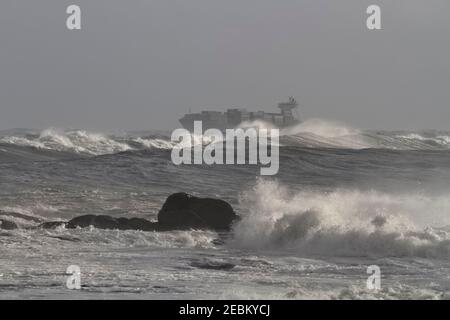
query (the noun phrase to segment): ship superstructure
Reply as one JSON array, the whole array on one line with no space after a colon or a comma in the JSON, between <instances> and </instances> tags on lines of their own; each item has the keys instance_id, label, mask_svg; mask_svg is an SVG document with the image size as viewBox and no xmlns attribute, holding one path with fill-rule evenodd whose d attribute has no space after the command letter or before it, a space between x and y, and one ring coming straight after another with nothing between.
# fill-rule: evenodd
<instances>
[{"instance_id":1,"label":"ship superstructure","mask_svg":"<svg viewBox=\"0 0 450 320\"><path fill-rule=\"evenodd\" d=\"M233 108L229 109L225 112L215 111L202 111L199 113L189 113L185 115L179 120L183 127L189 131L193 131L194 125L194 121L202 121L203 130L214 128L221 130L236 128L241 124L246 122L261 121L265 122L280 128L290 126L301 122L301 121L298 115L298 102L291 96L287 102L278 103L278 108L280 108L280 113L269 113L262 111L250 112L243 108Z\"/></svg>"}]
</instances>

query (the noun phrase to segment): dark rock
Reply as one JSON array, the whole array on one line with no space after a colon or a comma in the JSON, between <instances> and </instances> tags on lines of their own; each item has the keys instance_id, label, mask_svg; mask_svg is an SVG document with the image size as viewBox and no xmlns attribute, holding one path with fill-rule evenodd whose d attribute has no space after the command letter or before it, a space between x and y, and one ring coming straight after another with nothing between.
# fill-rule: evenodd
<instances>
[{"instance_id":1,"label":"dark rock","mask_svg":"<svg viewBox=\"0 0 450 320\"><path fill-rule=\"evenodd\" d=\"M72 229L79 227L84 228L92 226L101 229L119 229L119 222L114 218L110 216L102 215L82 215L84 216L79 216L72 219L68 222L66 227Z\"/></svg>"},{"instance_id":2,"label":"dark rock","mask_svg":"<svg viewBox=\"0 0 450 320\"><path fill-rule=\"evenodd\" d=\"M1 219L0 220L0 229L9 230L17 229L19 227L16 224L16 223L9 221Z\"/></svg>"},{"instance_id":3,"label":"dark rock","mask_svg":"<svg viewBox=\"0 0 450 320\"><path fill-rule=\"evenodd\" d=\"M41 224L38 226L39 228L48 229L53 229L57 228L61 226L66 226L67 222L61 221L51 221L49 222L45 222Z\"/></svg>"},{"instance_id":4,"label":"dark rock","mask_svg":"<svg viewBox=\"0 0 450 320\"><path fill-rule=\"evenodd\" d=\"M192 261L191 266L202 269L220 270L227 271L232 270L236 265L232 263L221 261L207 260L203 260L205 261Z\"/></svg>"},{"instance_id":5,"label":"dark rock","mask_svg":"<svg viewBox=\"0 0 450 320\"><path fill-rule=\"evenodd\" d=\"M85 215L74 218L68 222L66 227L70 229L76 228L78 227L83 228L91 226L100 229L109 229L128 230L132 230L153 231L157 230L157 224L149 221L145 219L137 218L115 218L110 216L102 215Z\"/></svg>"},{"instance_id":6,"label":"dark rock","mask_svg":"<svg viewBox=\"0 0 450 320\"><path fill-rule=\"evenodd\" d=\"M122 229L133 230L152 231L156 231L158 228L158 224L154 222L152 222L142 218L129 218L131 219L123 218L119 218L117 219Z\"/></svg>"},{"instance_id":7,"label":"dark rock","mask_svg":"<svg viewBox=\"0 0 450 320\"><path fill-rule=\"evenodd\" d=\"M153 231L188 230L189 229L207 229L219 231L227 231L231 229L232 224L238 217L231 206L226 202L220 199L202 198L195 197L184 193L177 193L169 196L158 214L158 222L152 222L148 220L140 218L116 218L105 215L85 215L76 217L67 222L46 222L41 224L40 227L48 229L57 227L63 225L70 229L77 228L85 228L91 226L100 229L107 229L130 230Z\"/></svg>"},{"instance_id":8,"label":"dark rock","mask_svg":"<svg viewBox=\"0 0 450 320\"><path fill-rule=\"evenodd\" d=\"M230 230L233 223L238 217L229 203L219 199L200 198L184 193L177 193L169 196L163 206L158 215L158 223L162 228L173 229L189 229L196 228L200 229L225 230Z\"/></svg>"}]
</instances>

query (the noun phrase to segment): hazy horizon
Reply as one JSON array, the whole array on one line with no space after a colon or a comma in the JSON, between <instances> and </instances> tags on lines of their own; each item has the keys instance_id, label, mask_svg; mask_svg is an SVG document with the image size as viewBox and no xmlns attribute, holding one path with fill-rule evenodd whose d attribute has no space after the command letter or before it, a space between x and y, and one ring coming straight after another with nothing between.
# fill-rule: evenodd
<instances>
[{"instance_id":1,"label":"hazy horizon","mask_svg":"<svg viewBox=\"0 0 450 320\"><path fill-rule=\"evenodd\" d=\"M450 89L450 41L449 2L444 0L359 1L305 0L300 1L246 0L213 1L209 0L95 1L77 0L82 12L82 31L66 30L66 9L73 1L45 0L41 1L7 0L2 3L0 14L0 69L0 131L15 128L77 128L100 132L120 130L169 130L180 126L177 120L189 111L218 110L239 106L254 110L276 111L276 104L290 96L298 98L303 118L317 118L341 122L358 129L391 130L450 130ZM382 30L370 31L365 27L366 9L372 3L382 8Z\"/></svg>"}]
</instances>

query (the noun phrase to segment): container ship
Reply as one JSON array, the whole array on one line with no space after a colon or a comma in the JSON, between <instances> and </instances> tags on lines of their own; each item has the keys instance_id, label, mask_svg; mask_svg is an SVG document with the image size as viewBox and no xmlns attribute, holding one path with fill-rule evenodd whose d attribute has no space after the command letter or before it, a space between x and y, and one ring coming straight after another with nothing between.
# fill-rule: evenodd
<instances>
[{"instance_id":1,"label":"container ship","mask_svg":"<svg viewBox=\"0 0 450 320\"><path fill-rule=\"evenodd\" d=\"M283 128L297 124L301 122L298 110L298 103L293 97L289 97L288 101L279 103L278 106L280 113L270 113L262 111L258 111L252 112L248 111L244 108L231 108L224 112L218 111L202 111L198 113L189 113L184 115L179 121L184 128L192 132L194 129L194 121L202 121L202 126L203 130L214 128L221 130L231 129L235 128L244 123L250 123L254 121L262 121L279 128Z\"/></svg>"}]
</instances>

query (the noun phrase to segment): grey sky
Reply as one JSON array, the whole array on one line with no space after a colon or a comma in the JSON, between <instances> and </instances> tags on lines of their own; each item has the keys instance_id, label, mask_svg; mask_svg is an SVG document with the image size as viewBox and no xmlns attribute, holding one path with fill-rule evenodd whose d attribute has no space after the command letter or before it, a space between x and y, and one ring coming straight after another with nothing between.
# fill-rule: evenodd
<instances>
[{"instance_id":1,"label":"grey sky","mask_svg":"<svg viewBox=\"0 0 450 320\"><path fill-rule=\"evenodd\" d=\"M178 127L177 119L189 110L213 109L220 110L232 106L244 106L250 109L273 110L277 102L292 94L300 101L304 116L340 120L359 128L414 129L434 128L450 130L450 0L341 0L72 0L2 0L0 6L0 129L19 127L37 128L56 127L74 127L99 130L130 129L161 129ZM66 6L77 3L82 8L82 31L70 31L65 28ZM382 7L382 31L368 31L365 27L366 9L372 3Z\"/></svg>"}]
</instances>

